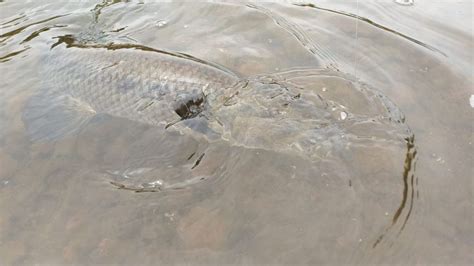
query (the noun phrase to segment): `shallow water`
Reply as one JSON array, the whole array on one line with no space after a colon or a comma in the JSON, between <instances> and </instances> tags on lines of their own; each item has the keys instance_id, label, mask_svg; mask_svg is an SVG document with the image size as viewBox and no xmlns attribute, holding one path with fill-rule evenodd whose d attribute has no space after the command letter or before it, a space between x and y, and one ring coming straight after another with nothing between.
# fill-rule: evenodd
<instances>
[{"instance_id":1,"label":"shallow water","mask_svg":"<svg viewBox=\"0 0 474 266\"><path fill-rule=\"evenodd\" d=\"M0 3L0 264L255 264L473 264L472 101L473 64L472 1L331 1L255 4L207 3L190 4L106 1L99 3L19 3L7 0ZM172 70L177 76L194 80L208 68L220 78L204 75L208 81L215 80L219 86L200 85L190 92L170 82L168 96L145 101L137 91L149 91L165 71L156 64L164 54L184 63ZM70 111L87 105L90 116L80 120L77 112L62 112L65 105ZM193 98L192 106L182 101ZM73 103L63 97L75 98ZM205 104L195 104L201 98Z\"/></svg>"}]
</instances>

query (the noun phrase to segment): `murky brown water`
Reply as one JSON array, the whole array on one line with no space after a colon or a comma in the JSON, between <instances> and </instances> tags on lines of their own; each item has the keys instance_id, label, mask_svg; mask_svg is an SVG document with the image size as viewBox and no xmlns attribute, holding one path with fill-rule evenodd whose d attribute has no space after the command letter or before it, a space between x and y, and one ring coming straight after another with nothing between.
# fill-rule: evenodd
<instances>
[{"instance_id":1,"label":"murky brown water","mask_svg":"<svg viewBox=\"0 0 474 266\"><path fill-rule=\"evenodd\" d=\"M106 1L102 3L21 3L0 1L0 264L250 264L471 264L474 258L472 138L473 76L472 1L335 1L259 4L204 3L190 4Z\"/></svg>"}]
</instances>

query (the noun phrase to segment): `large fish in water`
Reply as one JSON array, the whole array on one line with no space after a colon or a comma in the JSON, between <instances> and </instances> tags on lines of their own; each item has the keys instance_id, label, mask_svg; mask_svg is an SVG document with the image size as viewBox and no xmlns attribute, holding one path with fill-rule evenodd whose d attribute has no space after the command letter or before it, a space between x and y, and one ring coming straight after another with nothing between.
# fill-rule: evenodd
<instances>
[{"instance_id":1,"label":"large fish in water","mask_svg":"<svg viewBox=\"0 0 474 266\"><path fill-rule=\"evenodd\" d=\"M208 107L210 96L223 95L237 84L239 80L236 75L203 62L163 52L132 49L120 49L112 50L105 48L70 48L56 47L51 53L40 61L41 76L44 80L39 93L30 99L24 117L29 132L33 140L52 140L75 131L96 114L104 113L153 125L169 126L180 121L195 117Z\"/></svg>"},{"instance_id":2,"label":"large fish in water","mask_svg":"<svg viewBox=\"0 0 474 266\"><path fill-rule=\"evenodd\" d=\"M312 159L320 159L335 152L343 153L352 143L370 140L384 142L409 138L411 133L399 109L380 93L340 72L324 69L282 73L274 75L241 79L230 71L191 57L159 51L149 48L141 49L121 49L132 47L120 46L85 46L55 47L48 56L41 61L42 76L44 80L41 91L31 98L24 114L25 125L34 140L51 140L74 132L96 114L103 113L126 118L156 126L170 127L197 133L208 138L224 139L233 145L296 153Z\"/></svg>"}]
</instances>

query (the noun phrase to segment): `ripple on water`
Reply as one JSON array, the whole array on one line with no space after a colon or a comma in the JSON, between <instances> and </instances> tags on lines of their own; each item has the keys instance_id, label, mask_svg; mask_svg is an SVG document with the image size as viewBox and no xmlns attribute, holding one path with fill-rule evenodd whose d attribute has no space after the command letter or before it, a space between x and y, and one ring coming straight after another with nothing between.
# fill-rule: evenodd
<instances>
[{"instance_id":1,"label":"ripple on water","mask_svg":"<svg viewBox=\"0 0 474 266\"><path fill-rule=\"evenodd\" d=\"M111 180L111 184L120 189L138 192L152 192L187 189L198 189L211 185L218 189L223 189L222 183L235 174L232 170L236 160L253 150L277 157L299 158L319 171L322 178L330 177L350 186L356 193L356 200L377 202L378 206L368 207L366 215L371 216L375 208L386 207L378 211L386 216L392 216L392 220L374 241L373 247L394 237L393 232L402 231L414 209L417 182L414 167L416 155L414 137L400 110L380 92L343 73L325 69L290 71L272 75L251 78L235 87L231 95L207 96L211 107L206 112L206 119L193 117L166 130L154 129L139 141L132 141L136 135L132 133L124 143L134 142L124 165L119 169L109 169L105 171ZM195 124L211 129L197 132L192 129ZM203 132L212 132L220 136L211 140ZM274 171L283 165L275 165ZM97 131L90 136L97 136Z\"/></svg>"},{"instance_id":2,"label":"ripple on water","mask_svg":"<svg viewBox=\"0 0 474 266\"><path fill-rule=\"evenodd\" d=\"M210 123L215 131L220 132L225 140L229 140L233 145L284 152L296 153L307 159L316 160L347 154L351 147L361 143L375 145L391 144L398 145L404 145L405 141L411 134L410 130L406 124L402 113L393 103L379 92L366 85L338 72L327 70L309 70L302 73L290 72L278 75L264 76L250 79L246 86L235 91L230 98L222 99L212 109L212 116L218 123Z\"/></svg>"},{"instance_id":3,"label":"ripple on water","mask_svg":"<svg viewBox=\"0 0 474 266\"><path fill-rule=\"evenodd\" d=\"M218 99L211 112L211 117L219 123L210 123L214 131L218 132L233 146L279 153L297 157L312 164L324 174L355 187L357 199L365 202L368 198L380 203L378 207L369 208L368 215L376 208L386 206L379 212L392 217L392 221L372 244L373 248L388 239L393 240L393 232L402 232L414 208L417 179L415 175L416 147L414 141L414 136L398 107L379 91L340 72L324 69L318 70L297 70L249 79L247 84L238 89L229 97ZM399 197L400 201L394 205L394 199Z\"/></svg>"},{"instance_id":4,"label":"ripple on water","mask_svg":"<svg viewBox=\"0 0 474 266\"><path fill-rule=\"evenodd\" d=\"M369 238L369 247L376 247L390 241L402 231L416 209L417 187L418 182L415 173L416 149L413 134L406 123L402 112L382 92L343 73L326 69L306 69L247 78L226 95L206 95L209 106L201 116L178 110L191 109L187 102L181 109L174 109L179 116L186 119L166 129L107 115L98 114L77 136L68 140L58 140L59 146L71 143L75 145L68 157L79 158L78 163L91 173L91 179L107 180L107 185L91 187L89 181L77 190L79 197L83 198L82 189L88 188L101 194L107 188L112 195L130 199L128 192L158 192L148 198L140 197L139 207L143 208L149 198L158 203L175 201L172 205L160 204L160 211L174 205L176 209L163 214L171 221L186 213L185 208L196 206L188 203L206 199L209 209L229 210L235 213L231 230L240 236L239 226L251 224L251 236L242 232L244 245L252 248L254 243L282 242L286 249L286 239L298 239L292 229L301 224L301 247L313 247L314 239L334 239L342 233L347 233L347 246L352 248ZM89 43L89 49L114 50L127 49L135 57L139 51L160 52L140 44L104 44L105 34L99 30L86 35L66 32L54 40L59 45L73 46L74 37L82 39L84 43L75 47L78 52ZM202 228L209 228L209 220L216 221L221 217L213 212L192 211L180 223L179 233L184 241L192 247L203 247L201 240L205 238ZM266 9L258 8L299 41L311 53L330 62L334 59L314 42L307 34L284 18L275 15ZM32 45L55 32L64 24L53 24L24 30L24 36L17 38L19 43ZM155 29L159 27L172 31L175 19L165 20L153 20L154 24L146 24L143 29ZM330 11L335 14L353 17L387 31L385 27L358 16ZM214 67L211 63L183 54L174 54L180 58L193 60ZM112 29L120 32L138 28L122 23ZM24 50L19 50L15 53L0 56L0 62L6 62ZM93 9L96 22L103 7L108 6L109 1ZM184 189L193 195L188 202L180 197ZM127 207L134 209L133 203L122 209L123 217L130 216ZM226 247L219 237L215 237L216 248ZM59 163L62 168L70 167L73 160ZM280 40L272 36L267 42L276 45ZM148 108L154 102L146 102L138 111ZM291 230L281 233L279 225L287 226ZM191 24L184 24L183 28L196 30ZM168 201L162 195L171 194L174 198ZM7 34L2 37L10 41L15 40ZM388 30L411 41L410 37ZM275 70L286 68L269 64ZM200 215L208 218L196 223ZM282 237L282 241L274 241L274 236ZM337 238L337 247L345 242ZM341 227L324 227L338 223ZM222 49L223 54L230 56L228 50ZM219 229L224 237L227 229ZM3 186L12 186L7 179ZM153 216L153 225L160 225ZM395 1L407 5L409 1ZM71 172L71 180L78 176ZM319 238L314 232L323 232Z\"/></svg>"},{"instance_id":5,"label":"ripple on water","mask_svg":"<svg viewBox=\"0 0 474 266\"><path fill-rule=\"evenodd\" d=\"M400 5L409 6L414 5L414 2L416 1L412 0L394 0L394 2Z\"/></svg>"}]
</instances>

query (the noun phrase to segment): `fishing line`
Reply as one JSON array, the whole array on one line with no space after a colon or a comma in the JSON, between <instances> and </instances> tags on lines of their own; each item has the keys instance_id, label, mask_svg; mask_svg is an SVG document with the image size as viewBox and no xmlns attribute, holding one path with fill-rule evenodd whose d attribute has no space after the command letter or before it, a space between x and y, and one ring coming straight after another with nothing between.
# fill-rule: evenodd
<instances>
[{"instance_id":1,"label":"fishing line","mask_svg":"<svg viewBox=\"0 0 474 266\"><path fill-rule=\"evenodd\" d=\"M356 14L357 12L356 19L356 23L355 38L355 42L354 47L355 51L354 56L354 75L357 81L357 56L358 32L358 22L360 17L359 14L359 0L357 0L356 5Z\"/></svg>"}]
</instances>

